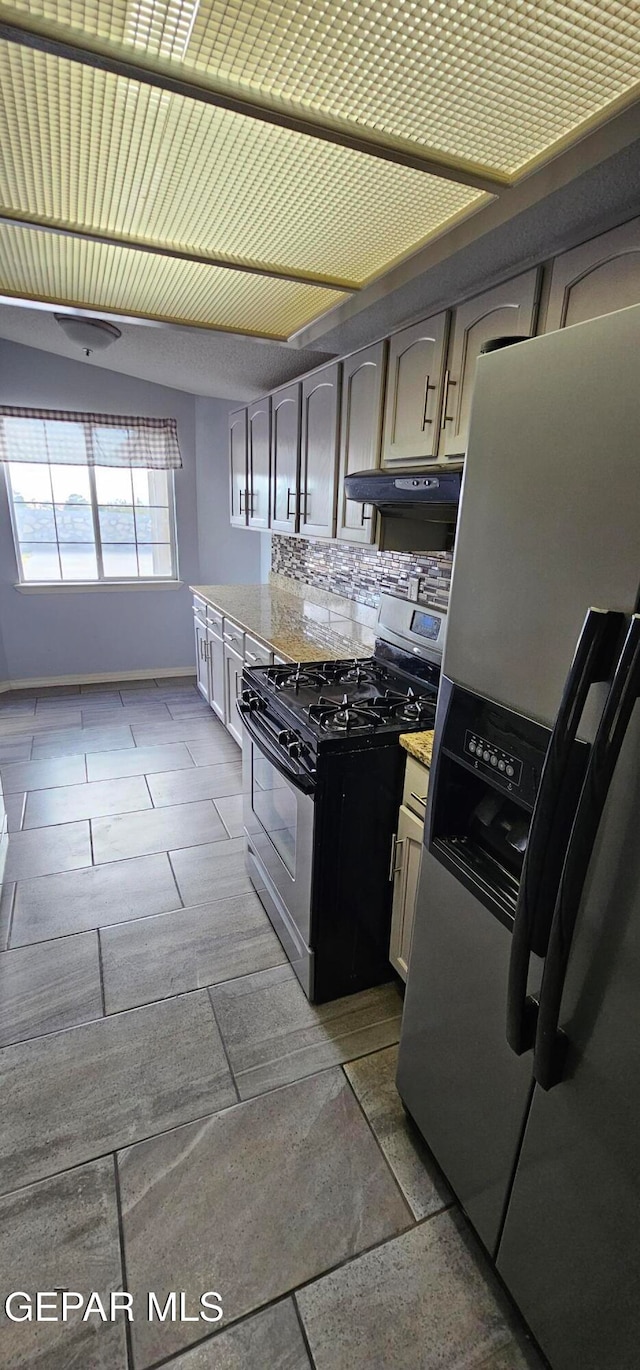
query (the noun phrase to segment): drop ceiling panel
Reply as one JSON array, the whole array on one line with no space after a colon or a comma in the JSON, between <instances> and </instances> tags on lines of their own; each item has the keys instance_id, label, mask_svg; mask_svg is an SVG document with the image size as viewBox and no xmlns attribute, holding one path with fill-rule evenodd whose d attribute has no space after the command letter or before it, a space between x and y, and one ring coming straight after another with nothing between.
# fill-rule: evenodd
<instances>
[{"instance_id":1,"label":"drop ceiling panel","mask_svg":"<svg viewBox=\"0 0 640 1370\"><path fill-rule=\"evenodd\" d=\"M0 43L0 202L5 209L50 220L58 224L104 231L222 257L234 262L314 275L359 286L411 251L452 220L491 198L477 190L122 78L11 43Z\"/></svg>"},{"instance_id":2,"label":"drop ceiling panel","mask_svg":"<svg viewBox=\"0 0 640 1370\"><path fill-rule=\"evenodd\" d=\"M639 5L619 0L399 0L191 0L18 0L6 9L75 30L76 34L107 42L132 59L139 55L271 106L374 133L401 144L420 145L513 175L558 142L632 92L640 77L638 53Z\"/></svg>"},{"instance_id":3,"label":"drop ceiling panel","mask_svg":"<svg viewBox=\"0 0 640 1370\"><path fill-rule=\"evenodd\" d=\"M0 225L0 293L202 326L282 339L345 298L343 294L316 287L237 272L229 269L171 259L127 248L109 246L35 230Z\"/></svg>"}]
</instances>

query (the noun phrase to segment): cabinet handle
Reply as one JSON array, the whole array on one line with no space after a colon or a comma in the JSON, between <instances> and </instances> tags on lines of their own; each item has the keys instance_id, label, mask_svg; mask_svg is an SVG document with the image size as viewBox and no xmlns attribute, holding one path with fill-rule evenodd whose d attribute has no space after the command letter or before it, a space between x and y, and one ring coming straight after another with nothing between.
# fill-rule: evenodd
<instances>
[{"instance_id":1,"label":"cabinet handle","mask_svg":"<svg viewBox=\"0 0 640 1370\"><path fill-rule=\"evenodd\" d=\"M362 527L367 522L371 521L372 516L372 512L366 513L364 512L366 508L370 508L370 506L363 505L362 507L361 520Z\"/></svg>"},{"instance_id":2,"label":"cabinet handle","mask_svg":"<svg viewBox=\"0 0 640 1370\"><path fill-rule=\"evenodd\" d=\"M239 493L239 510L240 514L248 512L243 507L243 498L247 499L246 498L246 491L241 489Z\"/></svg>"},{"instance_id":3,"label":"cabinet handle","mask_svg":"<svg viewBox=\"0 0 640 1370\"><path fill-rule=\"evenodd\" d=\"M437 388L430 383L430 375L427 374L425 382L424 401L423 405L422 428L423 432L426 424L432 424L433 420L427 417L427 410L430 390Z\"/></svg>"},{"instance_id":4,"label":"cabinet handle","mask_svg":"<svg viewBox=\"0 0 640 1370\"><path fill-rule=\"evenodd\" d=\"M410 797L415 800L422 805L426 806L427 800L427 796L422 797L411 791Z\"/></svg>"},{"instance_id":5,"label":"cabinet handle","mask_svg":"<svg viewBox=\"0 0 640 1370\"><path fill-rule=\"evenodd\" d=\"M295 505L296 494L295 490L287 489L287 506L286 515L287 519L295 518L296 514L296 510ZM291 498L292 494L294 498L294 508L291 512L290 506Z\"/></svg>"},{"instance_id":6,"label":"cabinet handle","mask_svg":"<svg viewBox=\"0 0 640 1370\"><path fill-rule=\"evenodd\" d=\"M441 428L444 431L447 422L452 422L454 417L447 414L449 391L450 386L454 386L458 383L451 378L448 368L445 373Z\"/></svg>"},{"instance_id":7,"label":"cabinet handle","mask_svg":"<svg viewBox=\"0 0 640 1370\"><path fill-rule=\"evenodd\" d=\"M397 834L393 834L391 848L391 853L389 873L389 882L393 883L395 876L402 869L402 862L400 866L396 865L396 859L399 848L404 846L405 839L398 839Z\"/></svg>"}]
</instances>

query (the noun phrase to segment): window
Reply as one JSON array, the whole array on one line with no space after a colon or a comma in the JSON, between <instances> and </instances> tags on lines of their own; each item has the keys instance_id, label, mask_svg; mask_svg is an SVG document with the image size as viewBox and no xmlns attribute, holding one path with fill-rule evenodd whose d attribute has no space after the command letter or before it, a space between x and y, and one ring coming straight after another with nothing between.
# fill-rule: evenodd
<instances>
[{"instance_id":1,"label":"window","mask_svg":"<svg viewBox=\"0 0 640 1370\"><path fill-rule=\"evenodd\" d=\"M177 442L157 441L157 425L172 424L171 434L175 437L174 421L117 419L83 415L29 416L29 411L10 412L0 409L0 453L5 465L20 578L25 583L90 582L173 579L177 574L174 528L173 476L168 461L176 465Z\"/></svg>"}]
</instances>

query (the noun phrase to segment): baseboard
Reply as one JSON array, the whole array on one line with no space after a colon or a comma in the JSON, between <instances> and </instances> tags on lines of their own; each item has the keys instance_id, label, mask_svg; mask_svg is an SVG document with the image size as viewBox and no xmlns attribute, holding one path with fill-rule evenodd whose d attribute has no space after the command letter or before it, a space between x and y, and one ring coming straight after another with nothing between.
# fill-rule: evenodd
<instances>
[{"instance_id":1,"label":"baseboard","mask_svg":"<svg viewBox=\"0 0 640 1370\"><path fill-rule=\"evenodd\" d=\"M105 673L81 674L43 678L30 678L0 682L0 693L20 689L46 688L53 686L59 686L109 683L113 681L156 679L195 675L195 669L192 665L185 667L143 669Z\"/></svg>"}]
</instances>

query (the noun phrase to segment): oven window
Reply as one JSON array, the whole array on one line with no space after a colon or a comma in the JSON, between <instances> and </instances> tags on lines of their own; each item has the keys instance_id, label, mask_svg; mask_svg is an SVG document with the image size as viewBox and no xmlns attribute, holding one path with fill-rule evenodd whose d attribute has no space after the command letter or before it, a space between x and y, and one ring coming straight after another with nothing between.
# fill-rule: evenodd
<instances>
[{"instance_id":1,"label":"oven window","mask_svg":"<svg viewBox=\"0 0 640 1370\"><path fill-rule=\"evenodd\" d=\"M298 802L295 790L256 748L252 745L252 806L254 814L292 877L295 877Z\"/></svg>"}]
</instances>

